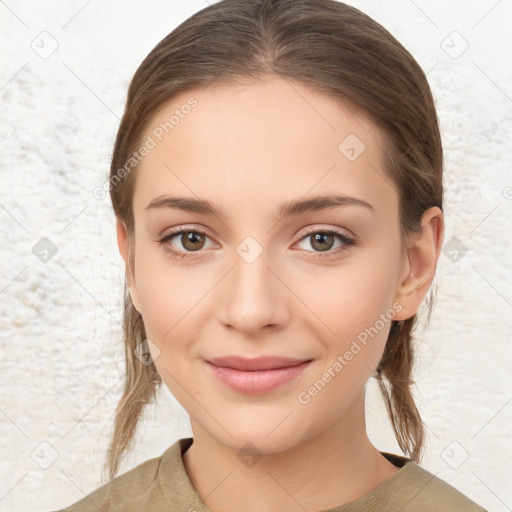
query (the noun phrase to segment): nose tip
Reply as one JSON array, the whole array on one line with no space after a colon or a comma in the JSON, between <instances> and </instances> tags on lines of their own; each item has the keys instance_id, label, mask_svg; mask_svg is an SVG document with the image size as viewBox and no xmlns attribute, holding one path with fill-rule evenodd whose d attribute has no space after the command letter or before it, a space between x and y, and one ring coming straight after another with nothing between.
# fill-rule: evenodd
<instances>
[{"instance_id":1,"label":"nose tip","mask_svg":"<svg viewBox=\"0 0 512 512\"><path fill-rule=\"evenodd\" d=\"M246 253L242 251L243 256L238 255L232 272L226 278L226 285L221 291L222 296L218 303L222 320L224 324L247 334L266 328L267 329L285 324L287 320L285 301L282 284L276 278L265 257L262 256L263 249L254 260L254 255L259 252L258 247L247 236L245 243L238 246L242 249L248 248Z\"/></svg>"}]
</instances>

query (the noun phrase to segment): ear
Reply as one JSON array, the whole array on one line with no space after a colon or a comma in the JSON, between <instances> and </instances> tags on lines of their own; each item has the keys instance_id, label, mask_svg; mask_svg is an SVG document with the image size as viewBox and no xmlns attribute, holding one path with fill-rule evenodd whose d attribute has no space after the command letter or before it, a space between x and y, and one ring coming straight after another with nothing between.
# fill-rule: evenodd
<instances>
[{"instance_id":1,"label":"ear","mask_svg":"<svg viewBox=\"0 0 512 512\"><path fill-rule=\"evenodd\" d=\"M140 313L140 307L134 273L133 256L131 247L130 238L125 222L118 216L116 220L117 242L120 254L125 263L125 273L126 279L133 304L136 310Z\"/></svg>"},{"instance_id":2,"label":"ear","mask_svg":"<svg viewBox=\"0 0 512 512\"><path fill-rule=\"evenodd\" d=\"M437 207L432 207L424 212L422 218L420 232L411 234L407 242L406 252L395 298L404 308L394 316L394 320L405 320L416 314L432 283L435 273L444 238L444 219L442 211Z\"/></svg>"}]
</instances>

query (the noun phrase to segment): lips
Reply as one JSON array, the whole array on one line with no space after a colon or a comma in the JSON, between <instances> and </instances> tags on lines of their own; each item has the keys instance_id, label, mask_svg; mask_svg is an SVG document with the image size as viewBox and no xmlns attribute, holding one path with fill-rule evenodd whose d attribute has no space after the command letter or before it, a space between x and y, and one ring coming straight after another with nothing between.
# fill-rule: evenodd
<instances>
[{"instance_id":1,"label":"lips","mask_svg":"<svg viewBox=\"0 0 512 512\"><path fill-rule=\"evenodd\" d=\"M271 356L267 356L255 358L247 358L239 356L228 356L218 358L208 359L207 362L217 367L230 368L241 371L251 371L272 370L293 367L312 360L308 359L302 359L283 357Z\"/></svg>"},{"instance_id":2,"label":"lips","mask_svg":"<svg viewBox=\"0 0 512 512\"><path fill-rule=\"evenodd\" d=\"M300 378L312 362L312 360L294 359L279 357L262 357L254 359L249 359L236 356L217 358L203 361L207 370L220 383L239 393L250 395L260 395L271 392Z\"/></svg>"}]
</instances>

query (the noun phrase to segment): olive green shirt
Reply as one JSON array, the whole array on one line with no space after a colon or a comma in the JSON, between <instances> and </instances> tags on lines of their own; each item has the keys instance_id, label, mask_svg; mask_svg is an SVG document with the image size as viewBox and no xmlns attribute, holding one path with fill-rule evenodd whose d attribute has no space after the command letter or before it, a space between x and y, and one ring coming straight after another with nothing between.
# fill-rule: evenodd
<instances>
[{"instance_id":1,"label":"olive green shirt","mask_svg":"<svg viewBox=\"0 0 512 512\"><path fill-rule=\"evenodd\" d=\"M177 441L164 452L162 456L151 459L114 478L73 505L59 512L211 512L192 485L183 462L183 455L193 442L193 438L185 438ZM369 493L354 501L322 512L430 512L487 512L453 487L405 457L381 451L383 456L400 469L389 479Z\"/></svg>"}]
</instances>

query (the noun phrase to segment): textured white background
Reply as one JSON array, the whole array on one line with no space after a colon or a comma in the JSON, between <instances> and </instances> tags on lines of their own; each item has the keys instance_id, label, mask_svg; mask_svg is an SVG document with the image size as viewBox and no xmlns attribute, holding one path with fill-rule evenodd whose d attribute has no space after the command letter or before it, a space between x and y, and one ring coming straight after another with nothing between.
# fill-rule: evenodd
<instances>
[{"instance_id":1,"label":"textured white background","mask_svg":"<svg viewBox=\"0 0 512 512\"><path fill-rule=\"evenodd\" d=\"M80 0L44 2L6 0L0 2L1 49L0 90L2 124L0 216L2 266L0 276L1 331L0 390L0 511L46 511L68 506L101 485L101 472L115 408L122 389L123 360L119 321L124 271L115 241L114 219L108 199L98 201L91 193L108 175L110 154L131 75L153 46L188 16L206 6L206 1L90 1ZM423 466L493 512L512 510L512 453L511 328L512 304L510 227L511 223L512 57L512 1L354 0L350 2L380 22L408 48L428 74L440 116L445 151L446 217L446 243L455 235L469 250L455 262L441 254L437 279L438 295L430 327L422 335L416 375L416 396L429 433ZM125 461L121 473L161 453L178 438L191 435L187 415L164 386L155 407L149 407L134 450ZM399 453L375 385L371 380L368 386L368 429L378 449ZM46 264L37 259L31 249L43 237L48 237L59 250ZM52 41L45 31L59 44L54 54L44 59L35 51L51 48ZM470 47L456 59L451 57L462 49L463 37ZM39 465L51 462L54 449L59 457L45 470Z\"/></svg>"}]
</instances>

